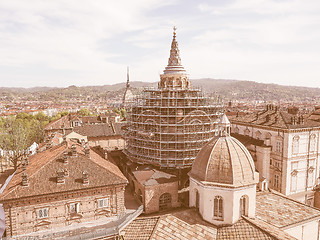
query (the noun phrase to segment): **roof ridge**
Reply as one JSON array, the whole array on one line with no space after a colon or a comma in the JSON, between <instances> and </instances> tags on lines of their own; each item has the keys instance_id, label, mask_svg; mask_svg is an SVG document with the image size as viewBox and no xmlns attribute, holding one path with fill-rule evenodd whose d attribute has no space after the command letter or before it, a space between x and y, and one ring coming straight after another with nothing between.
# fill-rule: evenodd
<instances>
[{"instance_id":1,"label":"roof ridge","mask_svg":"<svg viewBox=\"0 0 320 240\"><path fill-rule=\"evenodd\" d=\"M109 173L110 171L110 173L118 178L123 180L124 179L125 179L127 183L128 182L127 178L124 176L116 164L113 163L107 159L102 158L101 156L94 151L90 149L90 154L94 153L99 158L100 158L105 161L106 164L111 164L118 169L123 176L125 178L122 178L118 175L114 173L111 169L106 168L98 163L93 160L95 159L91 158L90 157L91 162L92 162L100 167L104 168L106 171L107 169Z\"/></svg>"},{"instance_id":2,"label":"roof ridge","mask_svg":"<svg viewBox=\"0 0 320 240\"><path fill-rule=\"evenodd\" d=\"M45 161L44 159L46 158L41 158L44 163L44 164L41 165L41 167L37 168L36 169L33 173L28 176L30 178L37 174L37 173L51 162L55 159L56 159L57 156L61 154L60 152L58 155L55 155L51 157L49 161ZM7 191L0 199L4 199L7 195L11 193L15 190L21 185L19 184L15 184L17 185L11 187L13 188ZM30 169L28 172L28 166L27 169L17 172L16 170L15 175L17 178L21 173L26 172L28 175L30 171ZM39 154L44 155L45 152L48 151L53 150L51 149L53 148L49 149L39 153ZM55 150L59 149L58 148L63 146L63 143L59 144L62 146L53 146L57 149L53 149ZM29 164L29 166L32 166L32 159ZM5 192L6 189L5 188L3 192ZM37 155L32 155L35 156ZM35 163L34 165L36 165Z\"/></svg>"}]
</instances>

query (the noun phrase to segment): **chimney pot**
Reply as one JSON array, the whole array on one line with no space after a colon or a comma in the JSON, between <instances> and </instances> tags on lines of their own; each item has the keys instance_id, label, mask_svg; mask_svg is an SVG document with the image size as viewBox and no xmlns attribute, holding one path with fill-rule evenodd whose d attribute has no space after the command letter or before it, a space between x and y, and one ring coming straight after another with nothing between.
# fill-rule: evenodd
<instances>
[{"instance_id":1,"label":"chimney pot","mask_svg":"<svg viewBox=\"0 0 320 240\"><path fill-rule=\"evenodd\" d=\"M67 169L64 169L64 176L67 177L69 176L69 173Z\"/></svg>"},{"instance_id":2,"label":"chimney pot","mask_svg":"<svg viewBox=\"0 0 320 240\"><path fill-rule=\"evenodd\" d=\"M22 175L22 181L21 185L25 187L29 186L28 176L26 172L25 171Z\"/></svg>"},{"instance_id":3,"label":"chimney pot","mask_svg":"<svg viewBox=\"0 0 320 240\"><path fill-rule=\"evenodd\" d=\"M88 185L89 184L88 173L87 171L83 171L82 174L83 183L84 185Z\"/></svg>"},{"instance_id":4,"label":"chimney pot","mask_svg":"<svg viewBox=\"0 0 320 240\"><path fill-rule=\"evenodd\" d=\"M64 184L65 182L64 174L65 176L65 174L63 169L58 169L57 172L57 184Z\"/></svg>"},{"instance_id":5,"label":"chimney pot","mask_svg":"<svg viewBox=\"0 0 320 240\"><path fill-rule=\"evenodd\" d=\"M76 145L74 144L72 144L71 149L71 155L73 156L77 156L77 152Z\"/></svg>"},{"instance_id":6,"label":"chimney pot","mask_svg":"<svg viewBox=\"0 0 320 240\"><path fill-rule=\"evenodd\" d=\"M90 149L87 145L84 149L85 155L86 157L90 158Z\"/></svg>"},{"instance_id":7,"label":"chimney pot","mask_svg":"<svg viewBox=\"0 0 320 240\"><path fill-rule=\"evenodd\" d=\"M66 164L68 163L68 153L66 150L63 154L63 163Z\"/></svg>"}]
</instances>

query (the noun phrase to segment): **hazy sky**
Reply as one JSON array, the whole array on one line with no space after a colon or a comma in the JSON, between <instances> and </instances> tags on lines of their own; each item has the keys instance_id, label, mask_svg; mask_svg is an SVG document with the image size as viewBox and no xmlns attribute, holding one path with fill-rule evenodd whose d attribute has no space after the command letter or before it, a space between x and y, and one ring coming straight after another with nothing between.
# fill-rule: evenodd
<instances>
[{"instance_id":1,"label":"hazy sky","mask_svg":"<svg viewBox=\"0 0 320 240\"><path fill-rule=\"evenodd\" d=\"M137 80L154 82L159 80L159 75L167 64L172 36L172 26L177 25L177 35L182 61L191 78L216 78L249 80L268 83L320 87L320 0L135 0L0 0L0 86L29 87L37 86L102 85L126 81L126 66L130 65L130 76L132 81Z\"/></svg>"}]
</instances>

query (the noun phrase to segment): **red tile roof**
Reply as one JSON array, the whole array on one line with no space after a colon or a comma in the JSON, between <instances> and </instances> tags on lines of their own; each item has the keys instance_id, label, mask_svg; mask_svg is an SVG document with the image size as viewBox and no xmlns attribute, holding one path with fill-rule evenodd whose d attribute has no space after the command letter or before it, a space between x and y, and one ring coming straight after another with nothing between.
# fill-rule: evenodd
<instances>
[{"instance_id":1,"label":"red tile roof","mask_svg":"<svg viewBox=\"0 0 320 240\"><path fill-rule=\"evenodd\" d=\"M77 156L75 157L71 156L70 152L71 142L68 143L68 147L65 142L61 144L29 157L29 164L24 171L21 166L18 168L16 173L4 191L0 198L0 201L2 201L24 197L30 197L45 194L49 194L69 191L120 184L127 185L127 180L116 165L101 157L96 153L90 149L90 159L85 155L82 148L79 144L76 145L77 151ZM69 176L65 177L65 184L57 184L57 169L68 170ZM23 172L28 174L29 186L24 188L21 184ZM89 180L88 186L82 183L82 175L83 171L87 171ZM68 151L68 162L66 165L63 161L63 156L65 151Z\"/></svg>"}]
</instances>

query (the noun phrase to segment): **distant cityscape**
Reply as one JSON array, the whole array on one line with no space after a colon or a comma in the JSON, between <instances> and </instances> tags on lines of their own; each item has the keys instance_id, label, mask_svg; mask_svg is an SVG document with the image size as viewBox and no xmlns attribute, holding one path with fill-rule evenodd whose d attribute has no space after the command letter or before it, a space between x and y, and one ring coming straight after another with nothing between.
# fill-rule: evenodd
<instances>
[{"instance_id":1,"label":"distant cityscape","mask_svg":"<svg viewBox=\"0 0 320 240\"><path fill-rule=\"evenodd\" d=\"M320 89L277 85L246 81L215 79L203 79L191 80L181 62L175 26L174 28L168 63L157 83L132 82L128 67L126 83L113 85L82 87L72 86L65 88L32 88L28 89L0 88L0 151L1 155L0 194L0 231L4 239L165 239L281 239L320 240Z\"/></svg>"}]
</instances>

